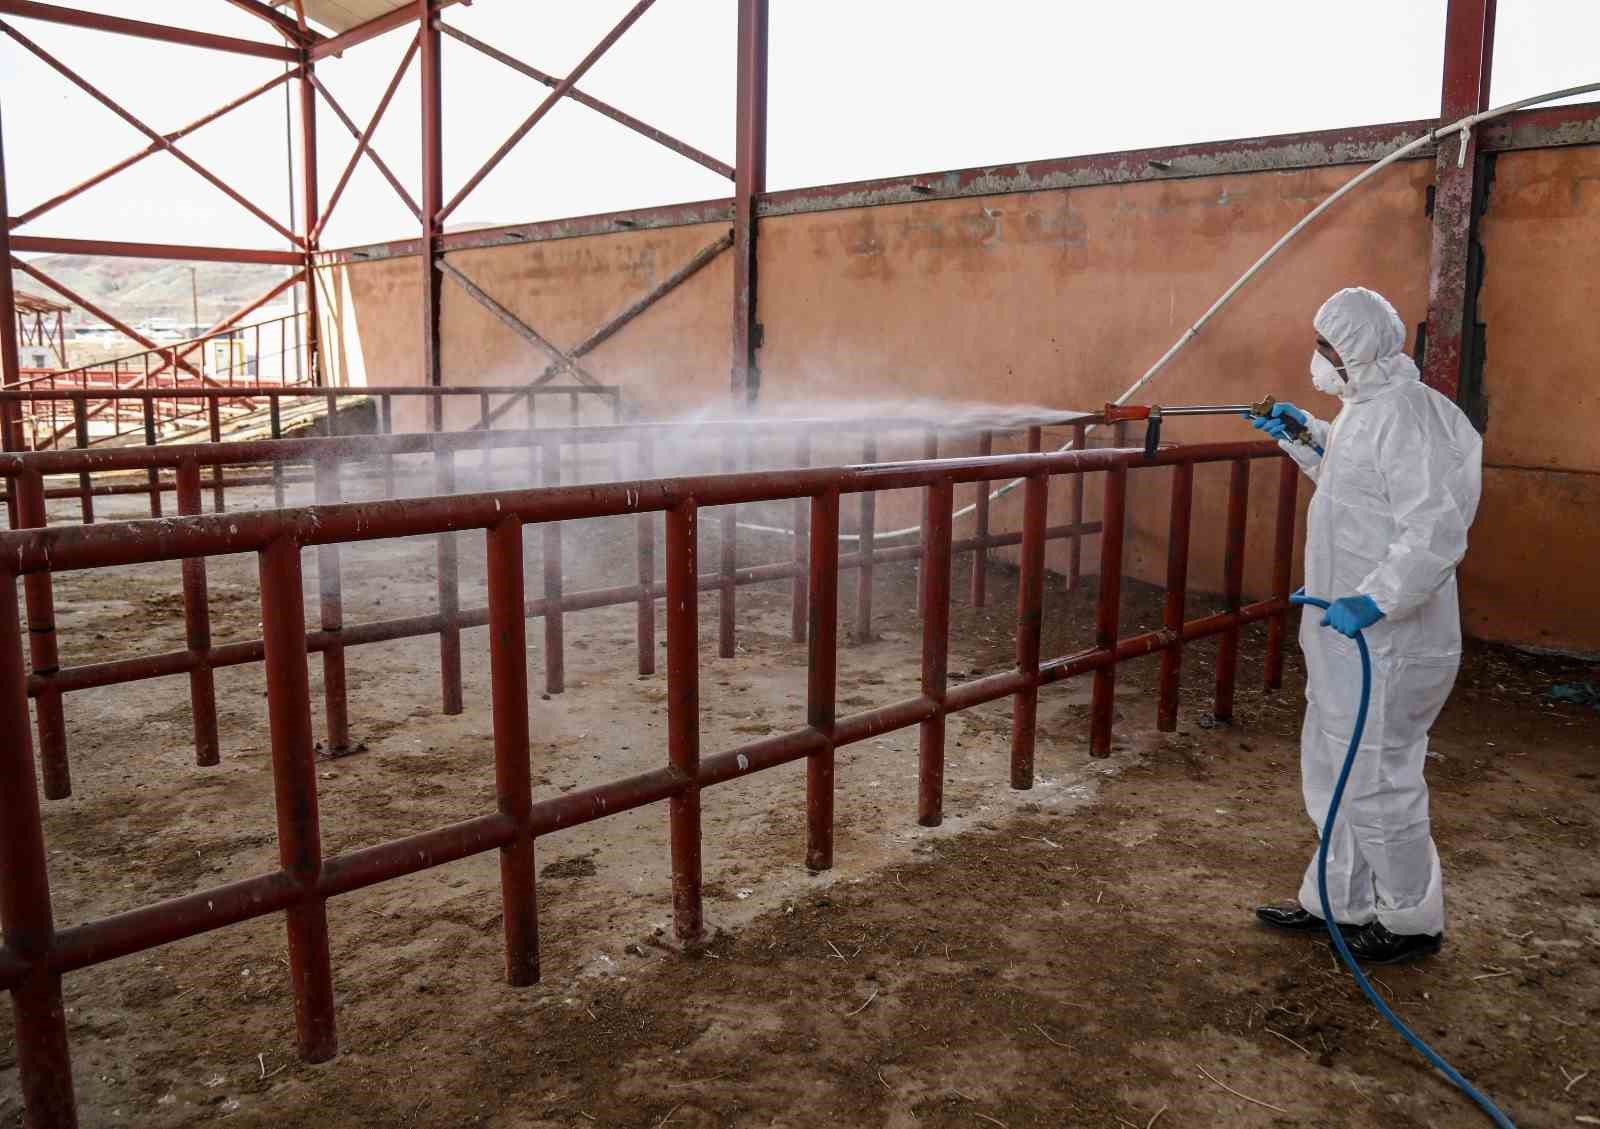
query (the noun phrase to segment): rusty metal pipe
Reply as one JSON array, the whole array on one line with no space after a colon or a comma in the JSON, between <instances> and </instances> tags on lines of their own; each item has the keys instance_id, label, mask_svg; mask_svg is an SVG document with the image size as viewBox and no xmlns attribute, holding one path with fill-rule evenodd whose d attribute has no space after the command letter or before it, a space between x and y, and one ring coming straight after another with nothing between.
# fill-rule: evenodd
<instances>
[{"instance_id":1,"label":"rusty metal pipe","mask_svg":"<svg viewBox=\"0 0 1600 1129\"><path fill-rule=\"evenodd\" d=\"M276 808L279 863L288 881L303 888L316 886L322 862L307 664L300 546L289 538L281 538L259 551L259 565L268 711ZM324 1062L336 1053L336 1033L325 902L316 896L286 909L290 974L294 992L298 1048L303 1061Z\"/></svg>"},{"instance_id":2,"label":"rusty metal pipe","mask_svg":"<svg viewBox=\"0 0 1600 1129\"><path fill-rule=\"evenodd\" d=\"M52 684L59 670L59 654L54 611L53 578L48 572L26 576L23 583L27 617L29 649L33 676L43 684L37 698L36 713L43 792L47 799L61 799L71 795L71 776L67 753L62 692ZM45 528L48 521L41 476L26 473L17 479L17 523L20 528Z\"/></svg>"},{"instance_id":3,"label":"rusty metal pipe","mask_svg":"<svg viewBox=\"0 0 1600 1129\"><path fill-rule=\"evenodd\" d=\"M1034 475L1025 482L1023 537L1018 586L1018 620L1016 632L1016 666L1024 681L1013 696L1010 781L1012 789L1027 790L1033 786L1037 720L1038 683L1043 617L1044 539L1048 502L1048 478Z\"/></svg>"},{"instance_id":4,"label":"rusty metal pipe","mask_svg":"<svg viewBox=\"0 0 1600 1129\"><path fill-rule=\"evenodd\" d=\"M1106 472L1101 521L1100 587L1096 619L1096 648L1113 655L1118 639L1127 471L1125 465L1117 465ZM1115 662L1100 666L1094 673L1091 708L1090 754L1095 757L1110 756L1115 706Z\"/></svg>"},{"instance_id":5,"label":"rusty metal pipe","mask_svg":"<svg viewBox=\"0 0 1600 1129\"><path fill-rule=\"evenodd\" d=\"M806 774L807 824L806 866L813 872L831 869L833 862L835 763L833 740L836 718L838 590L839 494L833 490L810 500L808 675L807 680L807 721L809 728L822 736L825 743L808 756Z\"/></svg>"},{"instance_id":6,"label":"rusty metal pipe","mask_svg":"<svg viewBox=\"0 0 1600 1129\"><path fill-rule=\"evenodd\" d=\"M0 778L7 783L0 790L0 923L7 948L25 963L47 960L55 942L47 862L31 745L16 580L8 575L0 583L0 728L9 736L0 743ZM25 1117L39 1129L75 1129L77 1123L60 974L33 967L11 984L16 1053Z\"/></svg>"},{"instance_id":7,"label":"rusty metal pipe","mask_svg":"<svg viewBox=\"0 0 1600 1129\"><path fill-rule=\"evenodd\" d=\"M951 483L941 482L928 486L925 493L924 552L921 587L923 610L921 695L940 705L939 711L922 722L919 728L918 822L923 826L938 826L942 821L945 733L944 700L948 679L948 653L953 492Z\"/></svg>"},{"instance_id":8,"label":"rusty metal pipe","mask_svg":"<svg viewBox=\"0 0 1600 1129\"><path fill-rule=\"evenodd\" d=\"M1249 462L1242 460L1232 462L1227 507L1227 522L1224 555L1224 602L1226 611L1235 612L1241 605L1249 482ZM1223 722L1231 721L1233 716L1234 694L1238 663L1239 629L1234 626L1221 634L1216 654L1214 718Z\"/></svg>"},{"instance_id":9,"label":"rusty metal pipe","mask_svg":"<svg viewBox=\"0 0 1600 1129\"><path fill-rule=\"evenodd\" d=\"M1163 608L1163 629L1174 634L1177 641L1162 652L1157 697L1157 729L1163 732L1175 732L1180 704L1182 654L1181 632L1185 619L1193 477L1193 465L1184 464L1173 467L1169 521L1168 560Z\"/></svg>"},{"instance_id":10,"label":"rusty metal pipe","mask_svg":"<svg viewBox=\"0 0 1600 1129\"><path fill-rule=\"evenodd\" d=\"M703 934L700 802L697 779L699 764L698 552L698 506L690 499L668 513L666 521L667 598L666 603L668 667L667 679L669 766L692 782L671 797L669 814L675 935L682 943L697 942Z\"/></svg>"},{"instance_id":11,"label":"rusty metal pipe","mask_svg":"<svg viewBox=\"0 0 1600 1129\"><path fill-rule=\"evenodd\" d=\"M514 986L531 985L539 980L538 925L535 891L535 844L531 828L532 788L529 755L529 701L524 603L524 551L521 521L512 515L490 529L486 537L491 693L498 813L517 827L515 839L499 848L507 981Z\"/></svg>"},{"instance_id":12,"label":"rusty metal pipe","mask_svg":"<svg viewBox=\"0 0 1600 1129\"><path fill-rule=\"evenodd\" d=\"M207 569L205 556L184 557L181 564L182 588L191 708L197 766L213 766L220 763L220 746L212 656ZM199 468L194 462L179 464L177 479L177 506L180 516L199 515L203 506Z\"/></svg>"}]
</instances>

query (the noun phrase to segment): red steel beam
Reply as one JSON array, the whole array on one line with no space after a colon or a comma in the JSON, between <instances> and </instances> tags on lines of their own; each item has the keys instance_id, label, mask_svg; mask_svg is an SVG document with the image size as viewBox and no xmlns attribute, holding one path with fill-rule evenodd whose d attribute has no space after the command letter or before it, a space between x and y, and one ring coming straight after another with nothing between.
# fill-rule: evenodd
<instances>
[{"instance_id":1,"label":"red steel beam","mask_svg":"<svg viewBox=\"0 0 1600 1129\"><path fill-rule=\"evenodd\" d=\"M573 86L653 4L656 0L638 0L626 14L549 94L439 211L435 218L441 225L456 208L544 116L569 93Z\"/></svg>"},{"instance_id":2,"label":"red steel beam","mask_svg":"<svg viewBox=\"0 0 1600 1129\"><path fill-rule=\"evenodd\" d=\"M12 329L18 319L12 272L8 269L0 271L4 277L0 279L0 388L10 388L20 381L20 361L16 336ZM0 447L7 451L20 448L22 444L21 436L23 404L0 404ZM0 223L0 264L13 262L14 240L7 225ZM3 137L0 137L0 216L7 215L7 181L5 173ZM8 515L14 523L17 514L13 511Z\"/></svg>"},{"instance_id":3,"label":"red steel beam","mask_svg":"<svg viewBox=\"0 0 1600 1129\"><path fill-rule=\"evenodd\" d=\"M306 280L306 317L304 337L306 353L306 374L311 384L322 384L322 363L320 347L319 289L312 282L315 276L315 256L318 236L321 230L316 107L316 88L311 61L306 59L300 81L302 203L301 216L304 233L300 240L305 252L302 272ZM305 31L305 20L302 0L294 0L300 28ZM331 414L326 417L330 427L334 418Z\"/></svg>"},{"instance_id":4,"label":"red steel beam","mask_svg":"<svg viewBox=\"0 0 1600 1129\"><path fill-rule=\"evenodd\" d=\"M1454 400L1459 392L1465 348L1464 336L1474 331L1467 318L1471 285L1468 276L1468 263L1474 228L1477 138L1471 132L1440 140L1435 158L1436 179L1429 264L1427 325L1423 380ZM1449 0L1446 20L1440 126L1487 108L1494 32L1495 0Z\"/></svg>"},{"instance_id":5,"label":"red steel beam","mask_svg":"<svg viewBox=\"0 0 1600 1129\"><path fill-rule=\"evenodd\" d=\"M340 55L349 48L418 20L417 8L413 6L403 6L339 34L323 39L311 48L310 59L316 61L326 57ZM435 13L464 0L431 0L431 7ZM418 0L418 4L429 4L430 0Z\"/></svg>"},{"instance_id":6,"label":"red steel beam","mask_svg":"<svg viewBox=\"0 0 1600 1129\"><path fill-rule=\"evenodd\" d=\"M572 86L566 91L567 97L604 115L624 126L728 179L733 179L735 175L733 167ZM479 39L451 26L435 21L441 32L549 88L558 87L562 82L557 77L529 65Z\"/></svg>"},{"instance_id":7,"label":"red steel beam","mask_svg":"<svg viewBox=\"0 0 1600 1129\"><path fill-rule=\"evenodd\" d=\"M33 252L114 257L157 258L184 260L283 265L299 267L304 265L304 256L299 252L268 249L239 248L67 238L63 237L15 235L9 240L13 252Z\"/></svg>"},{"instance_id":8,"label":"red steel beam","mask_svg":"<svg viewBox=\"0 0 1600 1129\"><path fill-rule=\"evenodd\" d=\"M28 223L150 156L163 150L161 146L153 142L143 149L110 166L84 181L10 219L10 226L14 229ZM182 127L163 135L167 141L174 142L230 113L301 73L300 68L292 68Z\"/></svg>"},{"instance_id":9,"label":"red steel beam","mask_svg":"<svg viewBox=\"0 0 1600 1129\"><path fill-rule=\"evenodd\" d=\"M439 214L443 200L442 53L440 35L432 17L440 9L435 0L416 0L415 15L419 22L422 162L422 202L417 214L421 225L419 249L422 259L422 280L423 384L434 387L443 385L441 334L442 300L442 279L435 263L441 262L439 242L443 227ZM435 405L434 429L443 430L442 402Z\"/></svg>"},{"instance_id":10,"label":"red steel beam","mask_svg":"<svg viewBox=\"0 0 1600 1129\"><path fill-rule=\"evenodd\" d=\"M293 233L225 182L69 67L12 27L0 21L0 30L144 136L151 142L171 155L292 243L300 242Z\"/></svg>"},{"instance_id":11,"label":"red steel beam","mask_svg":"<svg viewBox=\"0 0 1600 1129\"><path fill-rule=\"evenodd\" d=\"M419 48L419 39L413 39L394 73L367 126L358 136L356 148L349 158L312 234L313 243L319 239L331 217L362 155L369 152L370 141L388 108L398 88Z\"/></svg>"},{"instance_id":12,"label":"red steel beam","mask_svg":"<svg viewBox=\"0 0 1600 1129\"><path fill-rule=\"evenodd\" d=\"M734 227L734 282L731 377L731 392L735 405L753 405L759 396L760 377L758 351L761 345L757 303L757 199L765 192L766 164L768 29L768 0L739 0L737 47Z\"/></svg>"},{"instance_id":13,"label":"red steel beam","mask_svg":"<svg viewBox=\"0 0 1600 1129\"><path fill-rule=\"evenodd\" d=\"M299 56L296 50L285 46L230 36L202 32L93 12L34 2L34 0L0 0L0 13L93 30L233 53L294 62Z\"/></svg>"}]
</instances>

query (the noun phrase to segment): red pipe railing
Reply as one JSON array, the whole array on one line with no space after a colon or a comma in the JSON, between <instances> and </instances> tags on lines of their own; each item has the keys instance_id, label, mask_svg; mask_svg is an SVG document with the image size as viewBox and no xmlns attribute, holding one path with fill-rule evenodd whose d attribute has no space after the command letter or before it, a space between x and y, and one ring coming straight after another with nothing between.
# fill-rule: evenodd
<instances>
[{"instance_id":1,"label":"red pipe railing","mask_svg":"<svg viewBox=\"0 0 1600 1129\"><path fill-rule=\"evenodd\" d=\"M495 848L500 850L507 979L521 985L538 978L534 848L538 836L662 800L669 801L675 932L687 942L702 936L701 791L795 759L807 760L807 863L824 870L833 858L834 750L887 730L919 725L918 821L934 825L941 819L945 716L1008 695L1025 703L1048 683L1092 671L1091 753L1110 752L1115 664L1212 635L1234 636L1245 623L1286 617L1296 478L1280 477L1271 598L1244 606L1239 600L1248 461L1283 457L1269 442L1166 448L1148 460L1138 450L1094 450L815 469L809 468L391 500L0 533L0 708L11 737L0 751L0 916L5 928L0 984L13 992L19 1067L29 1118L38 1129L75 1125L60 977L68 972L265 914L285 912L301 1057L316 1062L335 1052L335 1022L325 901L334 896ZM159 658L165 673L216 665L220 652L248 653L265 664L279 843L279 870L57 931L53 925L26 699L56 676L25 670L15 588L62 571L256 552L260 568L262 641ZM495 813L328 859L321 856L307 656L356 635L324 607L322 631L308 634L304 624L301 549L400 537L475 532L485 537L489 595L483 611L423 617L431 628L489 625L496 796ZM607 592L525 598L522 526L657 512L666 520L667 756L660 769L535 801L529 774L525 619L537 602L549 609L642 601L654 577ZM702 757L699 723L698 591L724 584L724 573L699 573L697 521L702 508L799 499L807 505L808 669L806 727ZM840 497L896 489L924 491L922 684L918 697L839 718L835 712ZM1217 462L1231 464L1226 610L1131 638L1117 639L1124 504L1129 471ZM1025 477L1017 668L951 687L947 661L954 487ZM1094 647L1040 663L1037 642L1049 482L1104 471L1102 568ZM1031 787L1032 709L1024 704L1014 716L1011 781ZM1162 681L1157 717L1176 714L1177 665ZM462 436L393 436L391 446L442 445ZM1188 531L1187 491L1174 490L1173 527ZM342 440L321 440L319 467L335 467ZM1219 671L1216 709L1226 710L1233 677ZM20 457L70 468L72 452ZM181 472L192 483L203 458L227 459L224 452L203 452ZM760 569L761 579L790 578L793 565ZM393 639L412 632L387 623L372 633ZM40 503L36 486L23 492L28 513ZM34 466L16 480L36 483L44 467ZM1281 661L1268 654L1268 682ZM1236 665L1237 646L1218 651Z\"/></svg>"}]
</instances>

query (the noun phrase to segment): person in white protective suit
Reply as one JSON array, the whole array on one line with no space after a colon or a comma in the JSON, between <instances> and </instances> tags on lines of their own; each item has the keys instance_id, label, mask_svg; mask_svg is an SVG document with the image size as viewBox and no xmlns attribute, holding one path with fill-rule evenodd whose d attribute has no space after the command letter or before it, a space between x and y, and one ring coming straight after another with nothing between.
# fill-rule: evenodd
<instances>
[{"instance_id":1,"label":"person in white protective suit","mask_svg":"<svg viewBox=\"0 0 1600 1129\"><path fill-rule=\"evenodd\" d=\"M1250 422L1275 437L1316 483L1308 513L1304 591L1332 601L1326 614L1307 608L1299 632L1307 668L1306 707L1301 744L1303 796L1319 836L1359 707L1361 672L1353 634L1362 630L1372 652L1373 678L1366 728L1330 841L1327 874L1329 905L1354 955L1373 964L1436 953L1443 939L1444 916L1440 861L1431 837L1424 767L1430 729L1451 691L1460 661L1461 641L1456 576L1480 496L1482 441L1455 403L1422 383L1414 362L1404 353L1405 327L1391 305L1375 291L1352 287L1332 295L1313 318L1318 341L1311 362L1313 385L1344 402L1331 424L1284 402ZM1258 919L1281 930L1323 930L1318 889L1315 851L1295 901L1257 907ZM1290 420L1303 426L1323 453L1292 439Z\"/></svg>"}]
</instances>

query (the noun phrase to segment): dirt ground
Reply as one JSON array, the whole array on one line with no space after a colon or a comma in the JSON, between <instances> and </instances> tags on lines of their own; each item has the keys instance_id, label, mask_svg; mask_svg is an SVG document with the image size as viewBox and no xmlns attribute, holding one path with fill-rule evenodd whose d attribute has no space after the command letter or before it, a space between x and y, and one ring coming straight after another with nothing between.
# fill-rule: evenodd
<instances>
[{"instance_id":1,"label":"dirt ground","mask_svg":"<svg viewBox=\"0 0 1600 1129\"><path fill-rule=\"evenodd\" d=\"M71 975L65 980L76 1085L84 1126L486 1126L494 1129L741 1126L1448 1127L1481 1124L1479 1115L1381 1024L1321 941L1268 935L1251 922L1251 904L1293 894L1314 841L1298 794L1299 655L1281 693L1259 691L1264 632L1247 632L1235 725L1206 728L1212 648L1190 649L1180 731L1154 731L1154 659L1121 666L1115 755L1087 757L1087 680L1044 690L1035 788L1007 788L1008 704L951 718L945 826L915 825L915 730L840 751L836 870L817 876L803 870L803 767L794 764L704 794L708 945L688 954L671 947L666 810L647 807L539 841L542 984L517 990L503 984L497 860L485 855L330 902L340 1055L316 1067L297 1062L281 917L266 918ZM1584 664L1474 646L1435 740L1429 771L1451 915L1444 952L1422 965L1381 970L1377 984L1420 1032L1527 1127L1600 1123L1600 1012L1600 714L1544 698L1552 683L1596 677ZM261 668L219 671L222 765L195 768L182 678L68 696L73 798L44 804L57 923L63 926L272 869L276 856ZM324 852L333 854L493 810L486 634L465 633L466 714L439 715L436 642L426 638L350 651L351 721L365 752L319 764ZM569 616L566 694L532 703L536 792L548 794L664 764L665 678L635 675L631 607ZM741 589L738 658L715 658L716 596L702 597L702 753L801 724L805 649L789 641L786 585ZM182 646L177 564L58 577L58 620L66 663ZM911 567L879 571L877 638L841 656L840 713L914 694L919 648ZM346 623L432 610L433 545L420 542L359 546L346 552ZM964 678L1010 665L1015 577L995 567L987 610L968 607L958 562L950 666ZM251 639L259 630L253 560L227 557L210 568L215 640ZM612 522L570 528L571 588L628 577L633 527ZM1045 655L1077 650L1092 638L1092 585L1070 594L1050 576ZM0 1024L0 1125L21 1123L11 1027ZM1123 631L1156 623L1160 592L1130 588ZM481 547L463 541L463 607L482 602ZM530 683L542 685L542 633L531 624ZM705 520L705 567L715 560L715 520ZM131 499L99 509L138 517Z\"/></svg>"}]
</instances>

